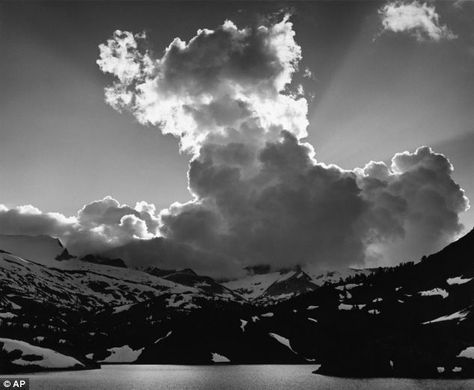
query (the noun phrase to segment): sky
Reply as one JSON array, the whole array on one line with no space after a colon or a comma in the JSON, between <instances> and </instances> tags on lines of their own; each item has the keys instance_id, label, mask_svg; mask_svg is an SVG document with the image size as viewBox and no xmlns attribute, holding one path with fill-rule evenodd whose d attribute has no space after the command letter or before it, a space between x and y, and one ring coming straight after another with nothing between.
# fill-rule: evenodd
<instances>
[{"instance_id":1,"label":"sky","mask_svg":"<svg viewBox=\"0 0 474 390\"><path fill-rule=\"evenodd\" d=\"M193 199L188 189L188 165L191 159L205 158L195 150L205 144L192 140L195 149L179 147L179 131L164 134L156 120L143 120L135 108L119 107L120 113L104 97L104 88L117 80L117 72L97 63L100 53L99 45L107 42L117 30L146 34L146 48L158 59L176 36L187 42L202 28L216 29L229 19L238 27L276 24L285 12L290 13L291 30L301 55L289 81L302 86L307 105L307 135L295 130L298 142L308 142L314 149L316 161L350 170L363 167L372 160L388 163L396 153L415 150L424 144L447 157L454 167L452 179L463 188L468 199L474 197L474 111L474 4L466 1L421 2L409 1L403 3L351 1L289 2L61 2L0 2L0 83L2 90L0 97L0 202L7 210L22 205L32 205L43 212L56 212L72 219L85 204L111 196L121 203L105 202L119 208L126 203L137 220L130 220L131 231L124 232L124 225L107 233L107 243L123 243L121 237L131 232L141 238L151 238L149 219L154 227L161 225L160 234L204 251L227 254L237 250L233 245L217 250L209 238L189 238L174 227L181 219L159 222L156 213L176 202L183 204ZM474 227L474 213L466 205L453 209L464 229L453 228L448 232L451 238ZM253 264L247 257L279 257L256 248L254 253L241 255L237 265ZM173 217L187 212L182 206L167 213ZM385 245L384 252L395 252L401 248ZM351 242L346 251L354 253L358 244ZM412 253L434 249L427 245ZM139 201L146 201L146 206L133 207ZM405 248L398 253L410 255L411 251ZM299 244L306 252L308 242ZM210 193L204 193L201 199L209 199ZM7 233L23 231L17 227ZM75 235L68 230L65 238ZM374 243L372 251L380 251ZM150 204L156 209L148 212Z\"/></svg>"}]
</instances>

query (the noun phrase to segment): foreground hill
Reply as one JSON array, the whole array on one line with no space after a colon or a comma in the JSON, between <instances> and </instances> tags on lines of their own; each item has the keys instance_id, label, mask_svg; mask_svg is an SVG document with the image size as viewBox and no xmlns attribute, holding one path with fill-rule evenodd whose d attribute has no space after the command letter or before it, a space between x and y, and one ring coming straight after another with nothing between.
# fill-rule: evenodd
<instances>
[{"instance_id":1,"label":"foreground hill","mask_svg":"<svg viewBox=\"0 0 474 390\"><path fill-rule=\"evenodd\" d=\"M12 350L14 343L47 349L77 361L71 368L86 368L95 363L215 364L224 363L314 363L318 373L343 376L454 377L474 377L474 262L474 231L461 239L418 263L408 263L392 268L313 276L300 269L277 272L255 273L241 280L221 283L188 270L177 271L152 269L141 271L76 259L35 262L4 250L0 255L0 360L0 371L38 370L48 368L23 358L21 368L14 363L23 352Z\"/></svg>"}]
</instances>

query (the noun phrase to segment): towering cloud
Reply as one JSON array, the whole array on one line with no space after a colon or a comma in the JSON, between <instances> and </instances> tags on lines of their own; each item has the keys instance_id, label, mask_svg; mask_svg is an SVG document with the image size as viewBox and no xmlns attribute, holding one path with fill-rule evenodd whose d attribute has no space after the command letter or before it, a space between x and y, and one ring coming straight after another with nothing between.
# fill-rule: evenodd
<instances>
[{"instance_id":1,"label":"towering cloud","mask_svg":"<svg viewBox=\"0 0 474 390\"><path fill-rule=\"evenodd\" d=\"M188 176L192 200L186 203L175 203L159 214L159 246L187 248L175 260L188 265L192 256L194 267L208 270L211 263L215 274L230 272L248 265L268 264L275 268L304 264L322 268L333 268L367 262L391 263L414 258L437 249L462 230L457 215L469 206L463 191L452 179L452 166L446 158L426 147L395 155L390 167L380 162L371 162L363 169L347 170L317 162L312 146L302 141L306 134L307 101L301 94L302 87L292 84L293 73L297 72L301 54L291 22L285 17L280 23L240 29L229 20L214 30L201 30L188 42L175 38L160 58L145 50L145 35L118 31L100 49L99 68L117 78L105 91L107 102L117 110L129 110L141 123L154 125L163 132L179 138L181 150L191 154ZM418 21L396 25L391 22L392 8L386 8L388 28L414 28L433 37L444 32L428 7L413 3L413 7L422 9L437 29ZM157 240L132 245L131 256L148 252ZM163 250L154 260L168 265L173 262Z\"/></svg>"},{"instance_id":2,"label":"towering cloud","mask_svg":"<svg viewBox=\"0 0 474 390\"><path fill-rule=\"evenodd\" d=\"M462 230L462 226L459 222L458 215L469 207L468 201L459 185L452 180L453 167L447 158L441 154L435 153L428 147L420 147L413 153L399 153L394 156L390 168L383 163L370 162L363 170L356 170L359 176L358 181L362 191L362 195L371 205L365 220L369 227L369 239L365 259L377 264L384 261L389 264L398 261L416 259L443 246L451 240L455 234Z\"/></svg>"},{"instance_id":3,"label":"towering cloud","mask_svg":"<svg viewBox=\"0 0 474 390\"><path fill-rule=\"evenodd\" d=\"M301 56L301 48L295 43L292 25L286 18L282 22L268 27L238 29L230 20L215 30L202 29L187 43L178 38L173 40L161 58L155 59L147 52L141 52L139 48L144 38L143 34L134 34L117 30L107 44L100 45L100 58L97 62L102 71L115 75L119 80L105 90L107 102L117 109L130 109L141 123L158 125L163 133L170 133L179 138L183 150L197 154L202 146L212 139L216 142L228 143L233 136L237 140L251 138L261 144L266 140L275 140L283 128L300 138L306 135L307 118L307 104L304 98L295 99L290 93L283 93L290 82Z\"/></svg>"},{"instance_id":4,"label":"towering cloud","mask_svg":"<svg viewBox=\"0 0 474 390\"><path fill-rule=\"evenodd\" d=\"M381 8L379 12L382 19L383 31L390 31L396 33L406 33L412 35L419 41L432 41L449 40L457 37L447 26L440 23L440 18L434 6L426 3L421 3L418 1L407 2L398 1L388 3Z\"/></svg>"}]
</instances>

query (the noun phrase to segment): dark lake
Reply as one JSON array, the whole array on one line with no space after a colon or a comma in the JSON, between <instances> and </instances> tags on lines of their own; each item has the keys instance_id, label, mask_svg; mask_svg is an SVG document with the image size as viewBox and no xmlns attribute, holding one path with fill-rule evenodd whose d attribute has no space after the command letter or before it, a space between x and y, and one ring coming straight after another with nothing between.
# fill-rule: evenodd
<instances>
[{"instance_id":1,"label":"dark lake","mask_svg":"<svg viewBox=\"0 0 474 390\"><path fill-rule=\"evenodd\" d=\"M30 390L74 390L78 389L109 390L152 390L163 389L178 390L191 389L195 390L270 389L289 389L293 390L302 389L329 389L348 390L363 389L392 390L437 389L441 390L452 389L474 389L474 380L423 380L401 379L346 379L322 376L312 374L315 365L242 365L208 366L160 365L105 365L99 370L75 371L30 374Z\"/></svg>"}]
</instances>

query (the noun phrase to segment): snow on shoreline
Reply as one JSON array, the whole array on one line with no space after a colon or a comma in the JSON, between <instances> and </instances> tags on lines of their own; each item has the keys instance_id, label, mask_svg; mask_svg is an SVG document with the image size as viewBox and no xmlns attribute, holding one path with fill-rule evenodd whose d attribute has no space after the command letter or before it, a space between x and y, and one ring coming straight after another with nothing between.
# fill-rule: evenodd
<instances>
[{"instance_id":1,"label":"snow on shoreline","mask_svg":"<svg viewBox=\"0 0 474 390\"><path fill-rule=\"evenodd\" d=\"M38 366L42 368L53 369L63 369L77 367L85 367L83 363L80 362L76 359L70 356L64 355L51 349L35 346L23 341L4 338L0 338L0 343L3 343L2 351L9 352L17 350L21 351L22 356L12 361L13 364L24 366ZM26 355L38 355L38 360L24 360L22 357Z\"/></svg>"},{"instance_id":2,"label":"snow on shoreline","mask_svg":"<svg viewBox=\"0 0 474 390\"><path fill-rule=\"evenodd\" d=\"M141 348L137 350L134 350L127 345L124 345L120 347L114 347L107 350L112 354L100 362L103 363L130 363L135 362L142 352L144 348Z\"/></svg>"},{"instance_id":3,"label":"snow on shoreline","mask_svg":"<svg viewBox=\"0 0 474 390\"><path fill-rule=\"evenodd\" d=\"M222 355L218 353L212 352L212 362L217 363L229 363L230 361L230 359L229 359L223 355Z\"/></svg>"},{"instance_id":4,"label":"snow on shoreline","mask_svg":"<svg viewBox=\"0 0 474 390\"><path fill-rule=\"evenodd\" d=\"M458 357L462 357L472 359L474 359L474 346L470 346L472 347L468 347L460 352L457 356Z\"/></svg>"}]
</instances>

